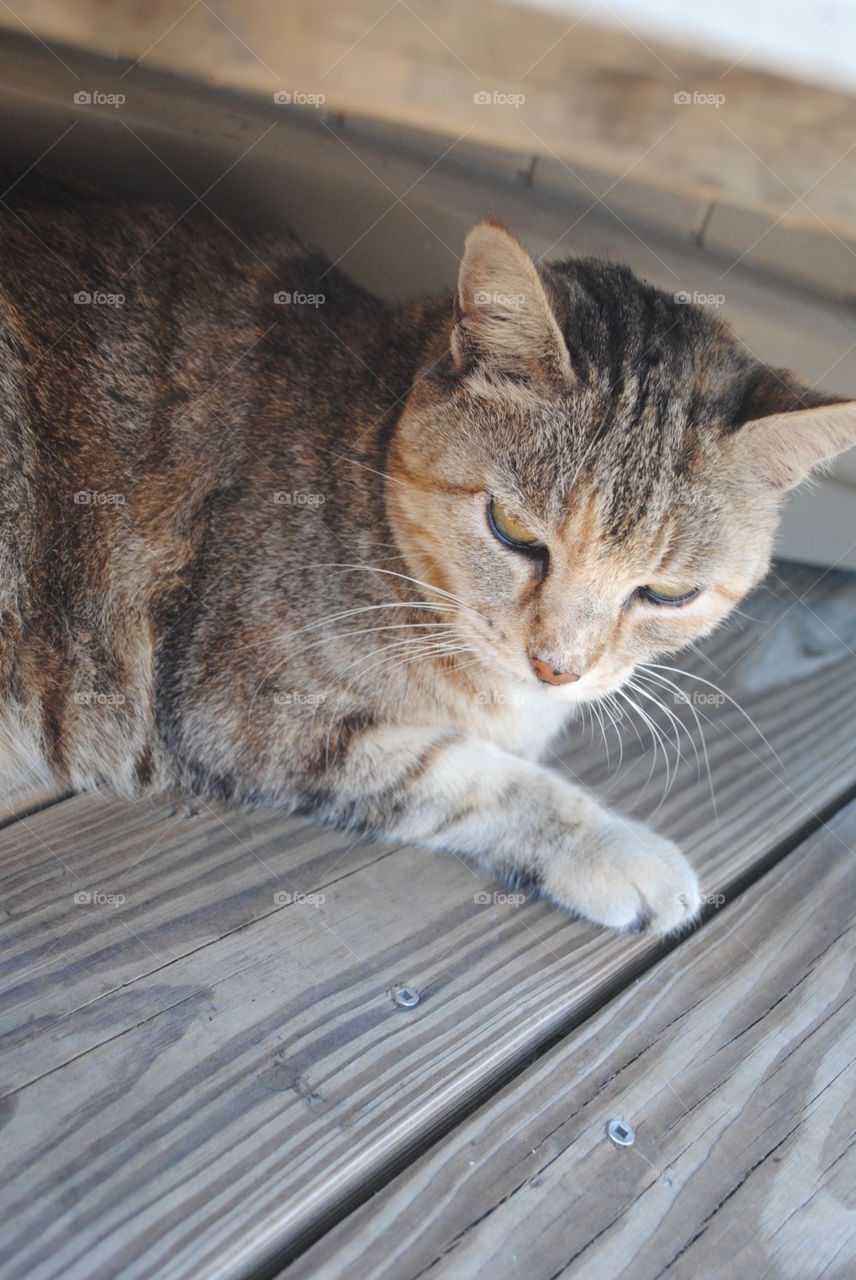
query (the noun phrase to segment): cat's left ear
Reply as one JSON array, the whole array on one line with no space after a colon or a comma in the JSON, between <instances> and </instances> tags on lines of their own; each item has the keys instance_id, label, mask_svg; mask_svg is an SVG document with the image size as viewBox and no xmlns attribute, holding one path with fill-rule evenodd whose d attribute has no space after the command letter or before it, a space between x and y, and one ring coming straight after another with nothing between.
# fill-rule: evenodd
<instances>
[{"instance_id":1,"label":"cat's left ear","mask_svg":"<svg viewBox=\"0 0 856 1280\"><path fill-rule=\"evenodd\" d=\"M567 349L545 287L533 261L520 242L505 227L487 219L474 226L466 238L459 273L450 343L455 366L478 365L514 376L545 376L567 382L575 381Z\"/></svg>"},{"instance_id":2,"label":"cat's left ear","mask_svg":"<svg viewBox=\"0 0 856 1280\"><path fill-rule=\"evenodd\" d=\"M802 482L814 468L827 462L856 444L856 401L835 399L814 391L787 371L762 368L745 397L741 412L742 423L728 441L732 460L756 477L766 489L788 490Z\"/></svg>"}]
</instances>

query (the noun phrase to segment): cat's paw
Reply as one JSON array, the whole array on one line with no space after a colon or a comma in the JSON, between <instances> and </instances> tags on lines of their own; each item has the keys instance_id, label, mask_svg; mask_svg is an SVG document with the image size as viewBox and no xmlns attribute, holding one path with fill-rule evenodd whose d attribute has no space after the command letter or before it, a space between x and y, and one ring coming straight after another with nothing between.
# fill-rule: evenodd
<instances>
[{"instance_id":1,"label":"cat's paw","mask_svg":"<svg viewBox=\"0 0 856 1280\"><path fill-rule=\"evenodd\" d=\"M674 843L652 832L641 823L607 814L602 824L550 859L543 874L542 891L552 899L598 924L617 929L644 929L660 934L678 931L693 921L699 914L701 902L698 880L689 862Z\"/></svg>"}]
</instances>

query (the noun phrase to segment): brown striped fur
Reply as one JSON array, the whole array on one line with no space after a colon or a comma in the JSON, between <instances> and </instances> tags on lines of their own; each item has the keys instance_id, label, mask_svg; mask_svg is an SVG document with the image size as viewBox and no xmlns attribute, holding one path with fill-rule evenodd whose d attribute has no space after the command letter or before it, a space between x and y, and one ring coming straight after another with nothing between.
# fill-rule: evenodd
<instances>
[{"instance_id":1,"label":"brown striped fur","mask_svg":"<svg viewBox=\"0 0 856 1280\"><path fill-rule=\"evenodd\" d=\"M637 665L707 633L765 572L782 492L856 438L852 407L837 407L784 371L761 367L716 318L639 282L627 269L589 260L537 266L505 229L484 221L467 238L457 294L391 309L281 233L246 231L243 248L199 207L176 223L174 213L46 183L25 175L0 211L0 440L4 483L0 511L0 722L7 786L25 769L81 788L105 782L130 796L176 786L229 801L311 809L325 820L455 850L604 924L675 929L696 913L699 890L687 862L669 842L618 818L535 761L579 703L615 691ZM539 560L500 544L487 525L491 495L516 511L548 550ZM637 589L664 579L703 591L685 608L655 607ZM530 663L536 655L582 678L561 688L538 684ZM125 296L122 305L74 302L80 290ZM276 291L325 296L321 304L275 302Z\"/></svg>"}]
</instances>

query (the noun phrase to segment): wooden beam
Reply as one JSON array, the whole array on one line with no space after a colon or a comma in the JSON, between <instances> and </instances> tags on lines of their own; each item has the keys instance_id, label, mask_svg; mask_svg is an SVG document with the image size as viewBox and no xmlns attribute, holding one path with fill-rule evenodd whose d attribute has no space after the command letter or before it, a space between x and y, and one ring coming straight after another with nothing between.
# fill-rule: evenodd
<instances>
[{"instance_id":1,"label":"wooden beam","mask_svg":"<svg viewBox=\"0 0 856 1280\"><path fill-rule=\"evenodd\" d=\"M75 73L78 51L102 54L123 66L139 64L269 101L277 91L293 97L284 110L315 111L311 98L322 94L327 111L398 125L540 157L545 164L578 165L702 201L765 212L770 222L847 237L856 230L856 100L843 91L765 74L732 57L668 46L623 26L607 30L557 14L483 0L324 0L294 0L285 8L260 0L211 5L174 0L167 4L105 7L96 0L69 5L57 0L0 10L0 24L15 32L32 32L52 50L56 74ZM134 70L123 79L128 93L133 93Z\"/></svg>"}]
</instances>

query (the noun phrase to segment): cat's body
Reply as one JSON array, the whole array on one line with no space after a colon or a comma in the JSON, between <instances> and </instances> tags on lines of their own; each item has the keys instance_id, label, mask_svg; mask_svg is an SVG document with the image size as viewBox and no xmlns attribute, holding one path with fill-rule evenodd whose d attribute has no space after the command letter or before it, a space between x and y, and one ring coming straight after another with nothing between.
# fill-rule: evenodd
<instances>
[{"instance_id":1,"label":"cat's body","mask_svg":"<svg viewBox=\"0 0 856 1280\"><path fill-rule=\"evenodd\" d=\"M536 761L573 713L575 701L613 691L639 661L707 632L765 571L780 489L853 438L852 422L832 418L784 476L758 482L758 492L738 477L741 422L824 402L788 377L761 369L717 323L639 283L623 270L584 262L538 276L516 240L485 223L469 239L457 299L447 297L393 310L284 236L232 234L199 209L184 217L24 180L0 213L0 351L2 504L0 508L0 721L7 776L26 766L79 788L105 782L127 794L177 787L232 802L307 808L328 820L463 853L604 923L674 928L695 914L699 892L690 866L670 843L614 816ZM644 611L626 584L647 583L667 559L708 590L686 607ZM539 534L528 542L500 537L493 519L512 504ZM114 298L76 303L80 291Z\"/></svg>"}]
</instances>

